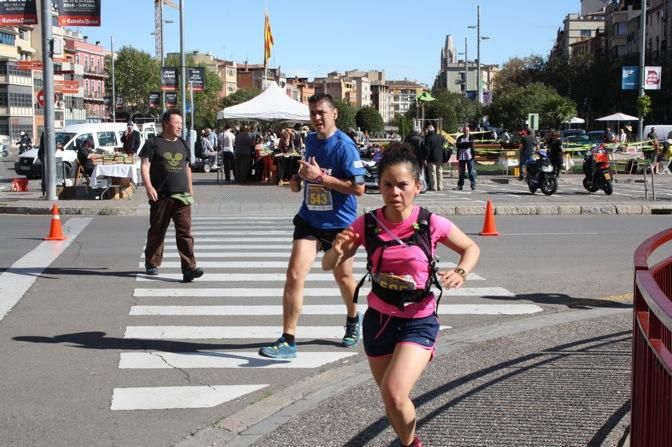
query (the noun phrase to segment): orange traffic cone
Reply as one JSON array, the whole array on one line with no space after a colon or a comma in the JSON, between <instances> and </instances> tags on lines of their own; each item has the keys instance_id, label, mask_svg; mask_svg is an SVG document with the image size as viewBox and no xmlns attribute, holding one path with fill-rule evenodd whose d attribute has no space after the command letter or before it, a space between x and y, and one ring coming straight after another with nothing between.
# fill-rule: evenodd
<instances>
[{"instance_id":1,"label":"orange traffic cone","mask_svg":"<svg viewBox=\"0 0 672 447\"><path fill-rule=\"evenodd\" d=\"M500 236L499 232L497 232L494 214L494 208L490 199L488 199L486 207L486 211L484 223L482 231L480 233L481 236Z\"/></svg>"},{"instance_id":2,"label":"orange traffic cone","mask_svg":"<svg viewBox=\"0 0 672 447\"><path fill-rule=\"evenodd\" d=\"M53 204L51 213L52 217L49 236L45 237L44 240L56 240L60 241L66 239L65 235L63 234L59 212L57 205Z\"/></svg>"}]
</instances>

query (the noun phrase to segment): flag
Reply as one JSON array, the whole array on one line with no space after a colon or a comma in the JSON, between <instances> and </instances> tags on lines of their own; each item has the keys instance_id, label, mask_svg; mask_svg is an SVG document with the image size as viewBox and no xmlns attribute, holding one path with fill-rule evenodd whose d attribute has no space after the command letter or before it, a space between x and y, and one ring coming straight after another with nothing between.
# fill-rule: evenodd
<instances>
[{"instance_id":1,"label":"flag","mask_svg":"<svg viewBox=\"0 0 672 447\"><path fill-rule=\"evenodd\" d=\"M270 20L267 12L265 16L264 37L264 66L266 66L271 56L271 50L274 43L273 35L272 34Z\"/></svg>"}]
</instances>

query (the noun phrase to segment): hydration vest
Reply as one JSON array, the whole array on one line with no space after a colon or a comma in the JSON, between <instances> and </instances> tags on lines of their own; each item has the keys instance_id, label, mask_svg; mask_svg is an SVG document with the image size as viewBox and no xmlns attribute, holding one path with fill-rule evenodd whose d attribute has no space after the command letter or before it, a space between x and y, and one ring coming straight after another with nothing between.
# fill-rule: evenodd
<instances>
[{"instance_id":1,"label":"hydration vest","mask_svg":"<svg viewBox=\"0 0 672 447\"><path fill-rule=\"evenodd\" d=\"M360 288L368 277L372 284L372 290L380 299L389 304L393 304L403 311L405 303L420 302L430 294L433 283L440 292L437 301L437 307L443 292L437 276L438 269L436 257L432 254L432 245L429 224L432 213L420 206L417 222L413 225L415 230L411 236L401 240L405 245L420 247L427 259L428 269L428 277L424 288L412 290L397 290L386 288L377 283L373 276L373 268L372 257L377 249L380 248L378 259L378 268L380 268L384 250L388 247L394 245L400 245L396 238L385 242L377 235L381 231L374 215L375 210L365 214L365 247L367 251L367 272L359 282L355 290L353 301L357 303Z\"/></svg>"}]
</instances>

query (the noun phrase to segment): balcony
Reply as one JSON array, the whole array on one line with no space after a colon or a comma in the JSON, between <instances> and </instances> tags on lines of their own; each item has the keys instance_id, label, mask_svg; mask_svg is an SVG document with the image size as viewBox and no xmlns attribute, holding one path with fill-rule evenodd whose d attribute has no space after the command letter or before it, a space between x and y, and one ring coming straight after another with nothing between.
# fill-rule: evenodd
<instances>
[{"instance_id":1,"label":"balcony","mask_svg":"<svg viewBox=\"0 0 672 447\"><path fill-rule=\"evenodd\" d=\"M89 77L94 77L103 79L108 77L107 73L103 67L87 65L84 65L84 76Z\"/></svg>"}]
</instances>

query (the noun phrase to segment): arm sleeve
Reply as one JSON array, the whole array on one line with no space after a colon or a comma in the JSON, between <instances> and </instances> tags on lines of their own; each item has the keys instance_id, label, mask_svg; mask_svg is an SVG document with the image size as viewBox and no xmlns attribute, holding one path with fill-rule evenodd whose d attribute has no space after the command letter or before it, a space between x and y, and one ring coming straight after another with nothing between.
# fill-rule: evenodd
<instances>
[{"instance_id":1,"label":"arm sleeve","mask_svg":"<svg viewBox=\"0 0 672 447\"><path fill-rule=\"evenodd\" d=\"M360 246L365 246L365 230L364 226L365 216L361 216L357 217L350 227L353 232L357 234L358 240Z\"/></svg>"},{"instance_id":2,"label":"arm sleeve","mask_svg":"<svg viewBox=\"0 0 672 447\"><path fill-rule=\"evenodd\" d=\"M152 161L154 153L153 138L151 138L146 141L141 150L139 154L140 158L148 158L150 162Z\"/></svg>"},{"instance_id":3,"label":"arm sleeve","mask_svg":"<svg viewBox=\"0 0 672 447\"><path fill-rule=\"evenodd\" d=\"M350 178L358 176L363 176L365 172L363 165L360 159L359 154L355 147L353 143L347 144L346 142L343 152L343 164L346 178Z\"/></svg>"},{"instance_id":4,"label":"arm sleeve","mask_svg":"<svg viewBox=\"0 0 672 447\"><path fill-rule=\"evenodd\" d=\"M431 235L432 245L435 248L438 243L446 238L450 233L454 225L451 221L444 217L436 214L432 214L430 221L430 231Z\"/></svg>"}]
</instances>

